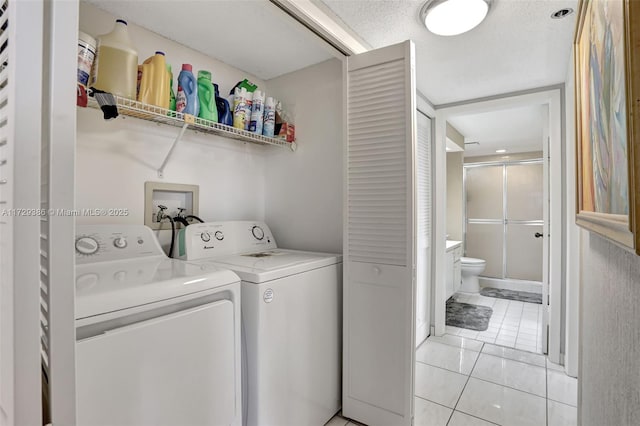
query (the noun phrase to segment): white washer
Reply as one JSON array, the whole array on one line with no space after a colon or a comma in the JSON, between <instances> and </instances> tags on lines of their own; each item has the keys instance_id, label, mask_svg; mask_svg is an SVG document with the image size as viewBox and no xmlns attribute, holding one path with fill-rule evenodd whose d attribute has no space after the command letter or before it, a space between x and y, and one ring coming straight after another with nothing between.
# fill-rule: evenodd
<instances>
[{"instance_id":1,"label":"white washer","mask_svg":"<svg viewBox=\"0 0 640 426\"><path fill-rule=\"evenodd\" d=\"M341 407L342 265L342 255L278 249L274 238L266 224L259 222L217 222L189 226L179 234L178 254L184 259L202 264L211 264L234 270L242 280L242 315L247 364L245 388L246 424L250 426L323 426Z\"/></svg>"},{"instance_id":2,"label":"white washer","mask_svg":"<svg viewBox=\"0 0 640 426\"><path fill-rule=\"evenodd\" d=\"M169 259L165 255L151 230L144 226L99 226L77 226L76 253L76 325L77 423L84 426L97 425L172 425L242 425L240 313L240 284L238 276L228 270Z\"/></svg>"}]
</instances>

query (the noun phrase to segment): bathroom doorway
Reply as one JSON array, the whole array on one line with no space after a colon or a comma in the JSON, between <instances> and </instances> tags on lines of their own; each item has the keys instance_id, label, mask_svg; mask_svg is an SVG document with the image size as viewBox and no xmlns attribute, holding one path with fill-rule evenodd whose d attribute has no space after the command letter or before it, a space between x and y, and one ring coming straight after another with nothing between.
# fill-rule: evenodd
<instances>
[{"instance_id":1,"label":"bathroom doorway","mask_svg":"<svg viewBox=\"0 0 640 426\"><path fill-rule=\"evenodd\" d=\"M465 157L463 169L463 233L462 284L459 292L453 295L453 301L459 304L478 305L492 310L490 319L485 330L465 330L447 316L447 332L526 351L543 353L543 312L542 305L543 293L545 213L544 208L548 206L544 175L543 151L488 157ZM475 267L471 259L481 259L485 269L479 273L479 287L474 289L465 284L467 269ZM450 302L447 306L449 314L454 305Z\"/></svg>"},{"instance_id":2,"label":"bathroom doorway","mask_svg":"<svg viewBox=\"0 0 640 426\"><path fill-rule=\"evenodd\" d=\"M560 90L543 90L539 92L448 107L438 111L437 139L442 145L434 156L444 155L445 172L436 170L435 209L436 237L448 242L444 247L434 240L436 278L435 313L435 335L446 333L537 353L555 353L559 358L561 293L555 298L549 296L549 278L561 292L561 229L551 233L552 222L548 217L561 217L562 197L549 182L560 188L561 140ZM456 214L450 214L450 191L447 185L452 163L445 149L450 138L449 126L464 137L464 151L459 168L461 173L459 226L461 230L455 239L460 242L460 283L454 271L454 293L447 286L447 273L450 265L447 247L454 243L445 237L457 234L449 224ZM457 313L475 309L480 324L464 320L457 326L447 325L447 310L450 318L452 302L458 303ZM474 291L473 279L464 279L474 275L477 283ZM549 239L551 234L557 235L557 241ZM454 266L458 258L453 255ZM552 313L557 314L555 324Z\"/></svg>"}]
</instances>

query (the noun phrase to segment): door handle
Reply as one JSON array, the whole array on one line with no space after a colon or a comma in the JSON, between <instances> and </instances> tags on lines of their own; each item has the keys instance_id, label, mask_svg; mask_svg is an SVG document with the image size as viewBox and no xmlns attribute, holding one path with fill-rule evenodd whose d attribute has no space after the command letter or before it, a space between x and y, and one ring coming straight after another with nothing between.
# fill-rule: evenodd
<instances>
[{"instance_id":1,"label":"door handle","mask_svg":"<svg viewBox=\"0 0 640 426\"><path fill-rule=\"evenodd\" d=\"M544 236L542 233L537 232L534 234L535 238L540 238Z\"/></svg>"}]
</instances>

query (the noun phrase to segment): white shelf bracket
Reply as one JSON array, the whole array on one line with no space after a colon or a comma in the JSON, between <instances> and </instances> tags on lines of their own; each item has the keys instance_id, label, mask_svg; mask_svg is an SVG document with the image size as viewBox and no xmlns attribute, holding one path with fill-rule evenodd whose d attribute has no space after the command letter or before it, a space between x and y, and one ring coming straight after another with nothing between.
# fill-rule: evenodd
<instances>
[{"instance_id":1,"label":"white shelf bracket","mask_svg":"<svg viewBox=\"0 0 640 426\"><path fill-rule=\"evenodd\" d=\"M176 138L170 148L163 162L157 172L159 178L164 178L163 173L166 166L176 146L180 141L189 125L189 123L185 122Z\"/></svg>"}]
</instances>

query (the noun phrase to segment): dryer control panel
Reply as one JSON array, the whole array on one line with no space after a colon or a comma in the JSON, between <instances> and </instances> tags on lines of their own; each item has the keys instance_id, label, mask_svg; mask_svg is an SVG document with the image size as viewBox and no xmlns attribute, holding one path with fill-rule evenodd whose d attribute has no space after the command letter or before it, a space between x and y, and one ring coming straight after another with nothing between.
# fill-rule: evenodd
<instances>
[{"instance_id":1,"label":"dryer control panel","mask_svg":"<svg viewBox=\"0 0 640 426\"><path fill-rule=\"evenodd\" d=\"M212 222L200 224L193 224L180 231L176 248L177 252L174 252L174 258L189 260L203 259L227 255L243 253L263 251L277 248L275 240L269 228L264 222L244 221L226 221L224 222Z\"/></svg>"},{"instance_id":2,"label":"dryer control panel","mask_svg":"<svg viewBox=\"0 0 640 426\"><path fill-rule=\"evenodd\" d=\"M77 264L81 264L157 256L166 257L151 229L143 225L77 225L76 230L75 251Z\"/></svg>"}]
</instances>

